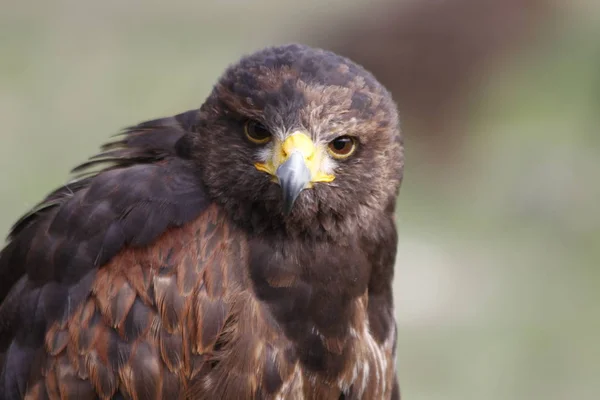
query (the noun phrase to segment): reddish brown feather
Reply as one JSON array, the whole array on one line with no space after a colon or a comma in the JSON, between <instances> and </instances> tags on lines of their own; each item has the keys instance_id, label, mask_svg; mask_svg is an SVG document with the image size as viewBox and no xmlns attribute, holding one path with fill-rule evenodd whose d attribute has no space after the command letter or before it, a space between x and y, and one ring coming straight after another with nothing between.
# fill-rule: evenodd
<instances>
[{"instance_id":1,"label":"reddish brown feather","mask_svg":"<svg viewBox=\"0 0 600 400\"><path fill-rule=\"evenodd\" d=\"M120 391L124 396L136 399L159 399L168 393L169 397L216 398L213 394L247 399L263 389L273 394L290 375L291 365L279 349L285 340L253 297L247 276L244 270L244 237L229 225L223 215L216 207L210 207L200 218L185 227L169 230L150 248L131 248L121 253L98 272L93 283L90 297L72 312L69 319L52 324L46 334L47 359L41 381L30 382L29 398L42 398L46 390L51 398L71 398L75 395L84 398L94 393L101 398L110 398Z\"/></svg>"},{"instance_id":2,"label":"reddish brown feather","mask_svg":"<svg viewBox=\"0 0 600 400\"><path fill-rule=\"evenodd\" d=\"M176 277L172 276L156 275L154 277L153 284L155 295L155 299L159 314L161 318L162 324L171 334L181 325L184 313L185 313L184 305L185 305L183 296L180 295L176 282Z\"/></svg>"},{"instance_id":3,"label":"reddish brown feather","mask_svg":"<svg viewBox=\"0 0 600 400\"><path fill-rule=\"evenodd\" d=\"M176 331L170 334L165 328L160 329L157 339L160 347L161 358L171 373L179 373L183 365L183 336L181 330L181 324Z\"/></svg>"}]
</instances>

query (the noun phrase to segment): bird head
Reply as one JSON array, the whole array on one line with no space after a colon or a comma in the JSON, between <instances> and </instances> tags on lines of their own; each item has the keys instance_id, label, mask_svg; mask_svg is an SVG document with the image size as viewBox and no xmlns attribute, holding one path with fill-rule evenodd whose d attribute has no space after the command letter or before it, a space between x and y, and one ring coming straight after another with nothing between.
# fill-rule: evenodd
<instances>
[{"instance_id":1,"label":"bird head","mask_svg":"<svg viewBox=\"0 0 600 400\"><path fill-rule=\"evenodd\" d=\"M227 69L200 110L198 133L194 139L196 152L204 180L211 195L227 209L234 218L260 228L285 226L298 232L335 230L342 223L368 224L377 214L393 210L403 171L403 148L396 107L388 91L368 72L348 59L327 51L296 44L265 49L245 57Z\"/></svg>"}]
</instances>

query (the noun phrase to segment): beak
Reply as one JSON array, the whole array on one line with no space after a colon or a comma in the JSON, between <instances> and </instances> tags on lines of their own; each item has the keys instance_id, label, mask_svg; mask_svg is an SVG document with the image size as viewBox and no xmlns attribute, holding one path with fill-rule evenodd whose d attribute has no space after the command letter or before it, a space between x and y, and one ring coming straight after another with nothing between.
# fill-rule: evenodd
<instances>
[{"instance_id":1,"label":"beak","mask_svg":"<svg viewBox=\"0 0 600 400\"><path fill-rule=\"evenodd\" d=\"M334 180L334 176L320 171L321 163L323 156L323 150L316 147L308 135L302 131L298 131L293 133L282 142L275 142L273 149L273 158L265 163L256 163L255 166L258 170L268 173L276 178L282 189L284 211L285 215L290 213L296 200L301 192L306 188L311 188L313 183L318 182L330 182Z\"/></svg>"},{"instance_id":2,"label":"beak","mask_svg":"<svg viewBox=\"0 0 600 400\"><path fill-rule=\"evenodd\" d=\"M282 189L284 213L289 214L295 201L302 190L310 183L311 175L310 171L305 162L303 154L299 151L295 151L277 168L276 173L279 183Z\"/></svg>"}]
</instances>

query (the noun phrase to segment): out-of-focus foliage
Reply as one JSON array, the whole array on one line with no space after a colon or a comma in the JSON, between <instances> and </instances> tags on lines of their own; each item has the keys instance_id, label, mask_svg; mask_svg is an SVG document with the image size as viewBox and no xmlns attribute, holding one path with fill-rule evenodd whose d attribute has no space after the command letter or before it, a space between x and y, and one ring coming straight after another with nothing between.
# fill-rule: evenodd
<instances>
[{"instance_id":1,"label":"out-of-focus foliage","mask_svg":"<svg viewBox=\"0 0 600 400\"><path fill-rule=\"evenodd\" d=\"M396 296L399 325L398 366L404 399L538 399L596 398L600 392L600 347L597 342L600 335L600 213L597 206L600 195L600 5L593 1L561 1L546 15L510 53L503 53L459 99L467 105L460 112L460 150L453 159L440 165L416 132L407 132L407 166L398 211L400 238L396 277ZM125 125L199 106L222 69L241 55L263 46L297 40L320 45L355 25L381 14L381 7L393 7L398 2L336 1L287 2L230 0L221 2L93 1L57 0L3 3L0 18L0 232L7 232L11 223L50 190L65 181L68 169L96 151L99 145ZM394 93L400 104L409 104L414 92ZM398 65L398 71L419 68ZM421 120L428 117L421 105ZM435 29L423 23L421 30Z\"/></svg>"}]
</instances>

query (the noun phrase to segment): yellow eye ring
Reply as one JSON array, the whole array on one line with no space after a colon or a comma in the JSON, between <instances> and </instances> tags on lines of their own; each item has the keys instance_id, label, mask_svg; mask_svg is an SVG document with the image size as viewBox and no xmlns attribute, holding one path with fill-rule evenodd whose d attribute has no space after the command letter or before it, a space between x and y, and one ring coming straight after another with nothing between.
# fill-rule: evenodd
<instances>
[{"instance_id":1,"label":"yellow eye ring","mask_svg":"<svg viewBox=\"0 0 600 400\"><path fill-rule=\"evenodd\" d=\"M355 151L357 147L357 140L353 137L345 135L336 138L330 142L327 147L329 154L333 157L337 159L344 159L350 157Z\"/></svg>"},{"instance_id":2,"label":"yellow eye ring","mask_svg":"<svg viewBox=\"0 0 600 400\"><path fill-rule=\"evenodd\" d=\"M267 143L271 140L272 136L268 129L262 124L252 120L250 120L245 123L244 127L244 131L247 138L252 142L256 144L263 144Z\"/></svg>"}]
</instances>

